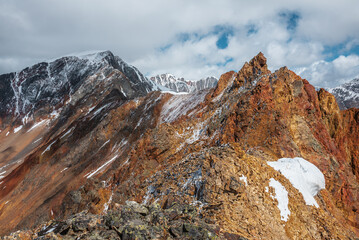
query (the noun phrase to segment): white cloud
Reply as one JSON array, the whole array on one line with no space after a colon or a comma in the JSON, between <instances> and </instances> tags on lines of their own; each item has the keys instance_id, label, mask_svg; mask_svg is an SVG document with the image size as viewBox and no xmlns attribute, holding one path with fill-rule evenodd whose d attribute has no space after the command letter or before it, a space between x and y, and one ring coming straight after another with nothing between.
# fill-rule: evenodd
<instances>
[{"instance_id":1,"label":"white cloud","mask_svg":"<svg viewBox=\"0 0 359 240\"><path fill-rule=\"evenodd\" d=\"M355 78L359 77L359 56L355 55L344 56L342 55L330 62L322 60L315 62L308 67L298 69L295 71L303 77L307 78L310 83L316 86L323 87L334 87L338 85L346 82Z\"/></svg>"},{"instance_id":2,"label":"white cloud","mask_svg":"<svg viewBox=\"0 0 359 240\"><path fill-rule=\"evenodd\" d=\"M359 34L359 16L356 12L359 7L359 1L354 0L332 1L321 0L315 1L310 0L294 1L279 0L274 2L262 0L254 1L226 0L175 0L171 1L163 0L135 0L131 1L119 0L65 0L59 1L37 0L32 1L22 0L12 1L0 0L0 32L5 33L0 36L0 50L2 59L12 59L13 63L6 62L0 66L0 72L13 71L39 61L70 53L95 49L108 49L125 60L139 67L142 72L152 74L162 72L168 72L194 79L211 75L217 76L228 70L239 70L245 61L249 60L261 50L267 56L269 66L273 69L286 65L293 69L306 68L308 72L312 64L325 58L324 47L329 45L344 44L347 50L358 44ZM233 27L233 34L230 38L228 48L220 50L215 47L218 36L209 33L218 25ZM279 16L279 12L294 12L299 14L296 31L286 29L287 21ZM178 36L184 33L197 33L185 42L179 41ZM247 33L249 25L257 29L251 34ZM346 72L338 72L338 77L342 79ZM225 66L221 65L230 58L234 59ZM159 50L167 45L171 46L164 52Z\"/></svg>"},{"instance_id":3,"label":"white cloud","mask_svg":"<svg viewBox=\"0 0 359 240\"><path fill-rule=\"evenodd\" d=\"M17 69L18 65L18 63L16 59L8 58L4 58L0 57L0 71L3 70L8 70L12 71Z\"/></svg>"}]
</instances>

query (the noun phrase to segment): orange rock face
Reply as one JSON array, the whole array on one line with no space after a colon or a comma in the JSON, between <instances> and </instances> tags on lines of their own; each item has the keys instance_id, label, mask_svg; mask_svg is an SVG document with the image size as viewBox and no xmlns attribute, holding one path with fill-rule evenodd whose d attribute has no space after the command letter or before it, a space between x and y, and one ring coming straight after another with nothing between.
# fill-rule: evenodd
<instances>
[{"instance_id":1,"label":"orange rock face","mask_svg":"<svg viewBox=\"0 0 359 240\"><path fill-rule=\"evenodd\" d=\"M111 107L100 115L90 114L86 104L71 108L63 118L53 121L44 134L41 144L33 150L17 168L0 181L0 233L4 234L25 227L31 227L49 219L62 219L74 213L86 210L99 215L107 206L112 207L128 200L147 203L157 202L164 208L178 202L190 203L196 206L206 222L218 224L224 233L233 234L251 239L339 239L359 237L359 200L359 109L341 111L332 95L321 88L318 93L310 83L285 67L272 73L267 69L266 58L260 53L248 63L237 73L232 71L222 75L216 88L186 95L175 95L153 92L142 98L124 101L117 98L92 100L97 106L93 112L111 101ZM302 194L279 172L270 167L266 162L301 156L316 166L324 173L326 186L315 198L319 207L307 206ZM282 220L275 194L275 189L269 186L270 178L280 182L288 193L288 207L290 214L287 221ZM10 216L19 216L9 221Z\"/></svg>"}]
</instances>

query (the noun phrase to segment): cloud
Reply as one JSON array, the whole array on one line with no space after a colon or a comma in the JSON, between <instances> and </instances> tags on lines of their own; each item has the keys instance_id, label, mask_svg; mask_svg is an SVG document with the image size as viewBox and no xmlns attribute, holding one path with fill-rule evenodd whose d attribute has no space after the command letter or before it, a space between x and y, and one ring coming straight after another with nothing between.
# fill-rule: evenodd
<instances>
[{"instance_id":1,"label":"cloud","mask_svg":"<svg viewBox=\"0 0 359 240\"><path fill-rule=\"evenodd\" d=\"M295 11L283 11L279 13L279 16L283 19L281 20L285 21L287 30L294 31L295 31L298 25L298 22L301 18L301 16L299 12Z\"/></svg>"},{"instance_id":2,"label":"cloud","mask_svg":"<svg viewBox=\"0 0 359 240\"><path fill-rule=\"evenodd\" d=\"M344 56L342 55L330 62L322 60L315 62L309 66L301 69L297 69L297 74L298 72L302 77L313 80L310 82L314 85L322 87L334 87L338 85L359 77L359 56L355 55Z\"/></svg>"},{"instance_id":3,"label":"cloud","mask_svg":"<svg viewBox=\"0 0 359 240\"><path fill-rule=\"evenodd\" d=\"M321 61L328 62L331 67L335 67L332 61L341 55L347 56L359 53L359 17L356 12L359 7L359 1L347 0L338 2L322 0L314 1L310 0L290 1L280 0L273 2L263 0L253 1L227 0L175 0L171 1L161 0L146 1L142 0L127 1L123 0L65 0L59 1L37 0L32 1L22 0L11 1L0 0L0 45L0 72L7 72L17 70L40 61L75 52L97 49L107 49L139 68L144 73L150 75L158 73L167 72L193 79L214 75L218 77L222 73L229 70L239 70L244 63L261 51L265 54L272 70L285 65L293 69L306 69L307 76L316 78L317 74L309 74L312 65ZM349 76L344 72L336 71L338 79L343 79ZM320 83L319 77L311 80Z\"/></svg>"}]
</instances>

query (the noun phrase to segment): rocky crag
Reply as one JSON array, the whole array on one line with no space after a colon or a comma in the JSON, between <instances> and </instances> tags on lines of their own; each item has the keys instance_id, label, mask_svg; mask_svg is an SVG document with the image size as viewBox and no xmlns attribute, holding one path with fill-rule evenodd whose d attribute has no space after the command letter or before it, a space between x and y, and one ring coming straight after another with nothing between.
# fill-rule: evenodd
<instances>
[{"instance_id":1,"label":"rocky crag","mask_svg":"<svg viewBox=\"0 0 359 240\"><path fill-rule=\"evenodd\" d=\"M85 234L113 234L114 238L122 237L128 226L120 221L115 228L106 224L109 215L121 219L122 211L129 203L147 211L155 204L166 217L166 209L178 206L197 212L197 216L175 217L182 232L170 234L173 220L157 225L147 214L131 218L129 222L136 220L129 228L146 225L143 229L154 234L163 230L161 237L181 238L254 239L356 239L359 235L359 169L359 109L340 110L334 96L323 89L318 91L304 79L284 67L272 73L267 69L266 58L260 53L237 72L229 72L222 75L216 87L189 94L174 94L151 91L149 81L144 78L144 84L132 84L137 74L132 75L120 68L111 73L96 72L83 80L56 109L56 114L48 115L53 110L41 105L26 116L16 106L17 97L7 98L7 103L16 108L3 114L0 138L1 145L0 214L0 234L7 235L18 230L29 228L14 234L30 236L49 234L60 239L66 237L55 223L65 227L72 238ZM69 218L92 218L98 225L78 232ZM144 91L138 95L122 94L124 81L132 88L139 87ZM200 226L200 238L189 235L185 223ZM15 79L0 76L2 84L9 84L3 79ZM146 233L148 238L158 237Z\"/></svg>"}]
</instances>

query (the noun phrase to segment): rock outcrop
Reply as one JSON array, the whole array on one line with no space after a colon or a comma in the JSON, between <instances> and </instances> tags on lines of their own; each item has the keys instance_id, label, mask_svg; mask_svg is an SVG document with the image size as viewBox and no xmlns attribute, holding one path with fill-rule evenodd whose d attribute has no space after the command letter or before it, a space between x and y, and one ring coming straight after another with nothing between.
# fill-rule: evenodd
<instances>
[{"instance_id":1,"label":"rock outcrop","mask_svg":"<svg viewBox=\"0 0 359 240\"><path fill-rule=\"evenodd\" d=\"M39 226L36 229L28 231L20 231L13 233L9 236L4 237L5 240L16 239L89 239L120 239L124 240L139 239L223 239L232 234L219 232L219 226L205 222L205 220L199 216L198 210L193 206L184 204L174 203L170 206L166 206L162 207L157 204L145 205L130 201L123 205L118 205L113 209L101 215L96 215L83 212L74 215L65 221L57 221L53 220ZM231 239L245 240L246 239L234 234Z\"/></svg>"},{"instance_id":2,"label":"rock outcrop","mask_svg":"<svg viewBox=\"0 0 359 240\"><path fill-rule=\"evenodd\" d=\"M272 73L267 69L266 58L260 53L249 62L238 72L229 72L222 75L216 87L189 94L170 94L156 91L130 98L123 95L110 74L100 82L109 84L93 87L99 75L90 75L54 117L39 116L33 122L16 131L9 125L0 133L2 165L0 184L0 234L4 235L25 228L32 228L50 220L41 231L58 237L62 234L52 222L64 224L72 216L97 219L99 229L75 231L72 223L67 234L74 237L83 234L113 234L114 238L121 235L128 228L136 232L136 226L147 226L142 230L146 237L164 231L164 237L206 239L206 233L221 239L353 239L359 236L359 215L357 211L359 201L359 113L359 109L340 110L334 96L322 88L318 93L311 84L285 67ZM325 189L318 188L312 196L316 204L308 204L301 189L296 186L284 174L274 169L270 163L281 158L294 159L298 157L309 162L325 176ZM116 228L105 225L110 213L115 225L117 216L128 207L128 201L135 201L143 205L133 204L139 212L126 225L119 219ZM166 209L189 205L199 214L195 216L181 215L173 219ZM153 203L158 204L169 224L155 225L155 221L150 219ZM184 230L189 222L195 227L200 225L199 236L187 235L191 230ZM40 232L38 228L29 232L29 236ZM92 93L83 95L89 89L94 89ZM84 211L89 215L75 215Z\"/></svg>"}]
</instances>

